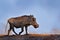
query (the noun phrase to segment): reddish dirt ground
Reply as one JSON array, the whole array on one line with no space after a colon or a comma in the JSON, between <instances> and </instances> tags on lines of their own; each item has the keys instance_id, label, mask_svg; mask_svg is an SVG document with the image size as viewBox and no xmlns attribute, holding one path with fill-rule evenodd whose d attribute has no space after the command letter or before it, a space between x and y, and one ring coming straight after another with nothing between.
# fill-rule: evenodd
<instances>
[{"instance_id":1,"label":"reddish dirt ground","mask_svg":"<svg viewBox=\"0 0 60 40\"><path fill-rule=\"evenodd\" d=\"M31 34L27 35L9 35L11 36L5 35L0 35L0 40L60 40L60 34Z\"/></svg>"}]
</instances>

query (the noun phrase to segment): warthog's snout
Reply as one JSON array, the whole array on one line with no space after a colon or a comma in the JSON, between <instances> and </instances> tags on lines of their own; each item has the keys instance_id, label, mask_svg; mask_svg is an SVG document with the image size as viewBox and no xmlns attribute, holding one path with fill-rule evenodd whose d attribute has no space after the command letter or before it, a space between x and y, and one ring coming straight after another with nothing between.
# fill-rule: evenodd
<instances>
[{"instance_id":1,"label":"warthog's snout","mask_svg":"<svg viewBox=\"0 0 60 40\"><path fill-rule=\"evenodd\" d=\"M35 27L33 28L38 28L40 26L37 24L33 26Z\"/></svg>"}]
</instances>

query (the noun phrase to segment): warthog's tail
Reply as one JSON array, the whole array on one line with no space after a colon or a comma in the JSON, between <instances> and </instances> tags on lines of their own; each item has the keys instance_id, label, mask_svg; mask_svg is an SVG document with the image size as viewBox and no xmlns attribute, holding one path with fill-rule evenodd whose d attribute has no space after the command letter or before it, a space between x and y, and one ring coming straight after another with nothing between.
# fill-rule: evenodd
<instances>
[{"instance_id":1,"label":"warthog's tail","mask_svg":"<svg viewBox=\"0 0 60 40\"><path fill-rule=\"evenodd\" d=\"M8 24L8 22L6 23L5 32L6 32Z\"/></svg>"}]
</instances>

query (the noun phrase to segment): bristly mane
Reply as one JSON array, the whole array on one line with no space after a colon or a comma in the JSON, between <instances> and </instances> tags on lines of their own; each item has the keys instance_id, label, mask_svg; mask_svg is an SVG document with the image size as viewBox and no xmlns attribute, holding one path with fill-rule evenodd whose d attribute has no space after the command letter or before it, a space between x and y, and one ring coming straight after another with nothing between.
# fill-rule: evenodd
<instances>
[{"instance_id":1,"label":"bristly mane","mask_svg":"<svg viewBox=\"0 0 60 40\"><path fill-rule=\"evenodd\" d=\"M14 19L20 18L23 17L33 17L33 15L22 15L24 16L15 17Z\"/></svg>"},{"instance_id":2,"label":"bristly mane","mask_svg":"<svg viewBox=\"0 0 60 40\"><path fill-rule=\"evenodd\" d=\"M20 16L23 17L33 17L33 15L22 15L24 16Z\"/></svg>"}]
</instances>

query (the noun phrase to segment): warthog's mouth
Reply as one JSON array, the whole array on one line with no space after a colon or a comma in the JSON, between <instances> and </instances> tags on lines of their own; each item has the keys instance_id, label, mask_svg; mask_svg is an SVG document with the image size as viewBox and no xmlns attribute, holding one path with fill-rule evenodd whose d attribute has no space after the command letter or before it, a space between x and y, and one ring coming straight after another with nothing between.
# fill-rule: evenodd
<instances>
[{"instance_id":1,"label":"warthog's mouth","mask_svg":"<svg viewBox=\"0 0 60 40\"><path fill-rule=\"evenodd\" d=\"M34 28L38 28L40 26L38 25L34 25Z\"/></svg>"}]
</instances>

